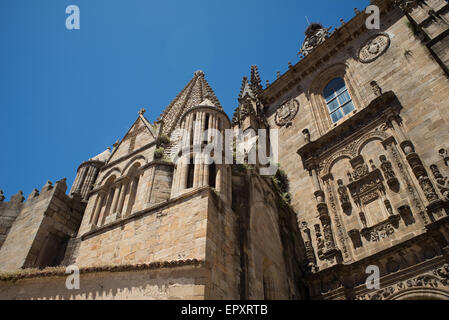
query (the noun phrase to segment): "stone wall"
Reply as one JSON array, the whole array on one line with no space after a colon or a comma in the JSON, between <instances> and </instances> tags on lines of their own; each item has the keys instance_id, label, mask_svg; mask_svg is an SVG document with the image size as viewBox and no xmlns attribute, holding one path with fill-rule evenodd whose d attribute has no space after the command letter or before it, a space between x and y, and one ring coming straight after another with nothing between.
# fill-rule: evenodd
<instances>
[{"instance_id":1,"label":"stone wall","mask_svg":"<svg viewBox=\"0 0 449 320\"><path fill-rule=\"evenodd\" d=\"M186 266L155 269L114 272L105 271L86 274L81 273L80 282L80 289L70 290L66 289L66 276L38 277L14 281L0 281L0 300L87 300L91 299L106 300L138 300L142 299L173 300L182 299L195 300L204 298L204 292L206 276L206 270L200 266Z\"/></svg>"},{"instance_id":2,"label":"stone wall","mask_svg":"<svg viewBox=\"0 0 449 320\"><path fill-rule=\"evenodd\" d=\"M0 269L3 271L11 271L26 267L43 267L57 264L62 260L67 242L70 237L74 237L79 227L84 209L84 205L78 197L71 198L65 194L67 187L64 179L57 182L54 187L50 182L46 184L39 193L36 189L23 205L19 214L12 226L4 243L0 250Z\"/></svg>"},{"instance_id":3,"label":"stone wall","mask_svg":"<svg viewBox=\"0 0 449 320\"><path fill-rule=\"evenodd\" d=\"M131 215L122 220L105 227L96 229L90 232L84 232L80 229L79 237L82 237L76 264L80 266L100 265L107 264L139 263L183 259L205 259L205 254L207 219L209 198L207 189L202 189L183 196L177 199L173 199L163 205L157 205Z\"/></svg>"},{"instance_id":4,"label":"stone wall","mask_svg":"<svg viewBox=\"0 0 449 320\"><path fill-rule=\"evenodd\" d=\"M448 133L449 121L449 82L443 70L431 55L428 49L410 31L407 25L407 19L398 8L384 11L381 21L381 30L365 30L361 33L356 32L364 20L357 18L341 28L325 45L318 48L309 56L305 58L264 92L264 98L268 101L274 97L268 106L268 120L272 128L279 128L279 161L289 177L292 197L292 204L299 217L299 221L306 221L310 227L322 224L318 217L310 172L304 168L300 157L295 151L307 144L301 132L307 128L310 133L310 138L313 142L331 131L335 126L326 127L326 122L319 111L319 97L323 93L316 88L324 88L327 82L338 76L344 77L357 110L355 115L369 105L377 96L370 82L375 81L384 92L391 91L396 94L403 108L400 113L401 125L407 137L411 140L428 171L431 164L441 161L437 150L449 147ZM372 62L364 64L358 60L358 49L362 47L368 39L377 34L387 34L391 41L389 48ZM348 233L351 227L350 217L341 212L336 216L339 220L332 217L332 230L335 236L342 232L340 238L347 243L347 262L359 259L358 253L353 258L351 254L352 249ZM296 99L300 105L298 114L292 121L291 125L279 127L276 123L276 111L282 102L290 99ZM378 242L361 256L371 255L398 242L403 237L407 238L419 233L420 223L404 228L392 242ZM372 143L364 147L363 155L367 162L371 158L379 166L379 156L386 151L381 144ZM346 172L352 167L348 164L333 166L334 184L340 178L346 179ZM319 244L312 227L312 241L314 249L318 251ZM301 80L292 87L289 81L293 81L302 72ZM326 262L318 260L319 267L326 268ZM447 167L439 167L442 171L447 172ZM341 249L341 241L336 240ZM417 187L419 181L413 180ZM323 190L325 186L320 178ZM344 40L346 36L351 40ZM339 45L338 50L333 47ZM413 173L408 171L413 178ZM326 56L326 52L332 53Z\"/></svg>"},{"instance_id":5,"label":"stone wall","mask_svg":"<svg viewBox=\"0 0 449 320\"><path fill-rule=\"evenodd\" d=\"M12 225L19 214L22 208L24 199L22 192L20 191L19 193L11 197L10 202L4 202L3 193L1 193L0 198L0 249L3 244Z\"/></svg>"}]
</instances>

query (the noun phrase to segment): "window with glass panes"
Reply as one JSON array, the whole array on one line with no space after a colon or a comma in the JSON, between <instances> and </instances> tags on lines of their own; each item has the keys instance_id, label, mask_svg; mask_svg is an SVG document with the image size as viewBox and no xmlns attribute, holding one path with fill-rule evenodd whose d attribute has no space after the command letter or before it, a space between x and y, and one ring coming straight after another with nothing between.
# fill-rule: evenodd
<instances>
[{"instance_id":1,"label":"window with glass panes","mask_svg":"<svg viewBox=\"0 0 449 320\"><path fill-rule=\"evenodd\" d=\"M323 93L325 98L330 116L333 124L335 123L355 109L350 95L345 84L344 80L341 78L337 78L329 82L329 83L325 88Z\"/></svg>"}]
</instances>

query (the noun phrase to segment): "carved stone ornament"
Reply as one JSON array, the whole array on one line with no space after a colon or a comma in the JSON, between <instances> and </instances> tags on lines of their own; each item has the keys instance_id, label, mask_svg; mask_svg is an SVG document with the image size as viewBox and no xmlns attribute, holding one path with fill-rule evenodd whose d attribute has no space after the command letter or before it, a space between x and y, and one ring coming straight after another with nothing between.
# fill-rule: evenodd
<instances>
[{"instance_id":1,"label":"carved stone ornament","mask_svg":"<svg viewBox=\"0 0 449 320\"><path fill-rule=\"evenodd\" d=\"M446 291L449 285L449 264L444 264L444 265L429 272L415 277L410 279L399 282L391 286L384 288L373 293L356 296L356 300L385 300L389 299L405 290L409 290L413 288L420 288L418 289L430 288L442 290Z\"/></svg>"},{"instance_id":2,"label":"carved stone ornament","mask_svg":"<svg viewBox=\"0 0 449 320\"><path fill-rule=\"evenodd\" d=\"M299 51L298 55L304 57L311 53L314 49L324 42L330 35L330 28L324 28L321 24L317 23L312 23L307 29L305 33L306 37L300 51Z\"/></svg>"},{"instance_id":3,"label":"carved stone ornament","mask_svg":"<svg viewBox=\"0 0 449 320\"><path fill-rule=\"evenodd\" d=\"M369 63L374 61L386 52L391 44L391 40L388 34L384 33L380 33L382 34L377 34L371 37L363 44L359 50L357 55L360 62L365 63Z\"/></svg>"},{"instance_id":4,"label":"carved stone ornament","mask_svg":"<svg viewBox=\"0 0 449 320\"><path fill-rule=\"evenodd\" d=\"M275 118L275 121L278 126L290 126L292 121L295 117L298 112L299 108L299 102L295 99L291 99L280 106L277 110Z\"/></svg>"}]
</instances>

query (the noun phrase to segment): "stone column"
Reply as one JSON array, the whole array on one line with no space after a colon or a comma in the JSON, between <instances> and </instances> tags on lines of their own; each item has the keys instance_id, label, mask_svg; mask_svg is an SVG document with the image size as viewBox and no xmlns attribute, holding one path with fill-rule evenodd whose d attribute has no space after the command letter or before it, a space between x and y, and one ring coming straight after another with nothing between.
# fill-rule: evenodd
<instances>
[{"instance_id":1,"label":"stone column","mask_svg":"<svg viewBox=\"0 0 449 320\"><path fill-rule=\"evenodd\" d=\"M129 183L126 179L125 181L122 182L122 184L119 201L118 204L118 210L117 210L119 215L121 216L123 209L125 198L127 191Z\"/></svg>"},{"instance_id":2,"label":"stone column","mask_svg":"<svg viewBox=\"0 0 449 320\"><path fill-rule=\"evenodd\" d=\"M122 184L120 183L115 187L114 194L112 204L112 208L111 213L114 214L116 213L118 202L120 195L121 190L122 188Z\"/></svg>"},{"instance_id":3,"label":"stone column","mask_svg":"<svg viewBox=\"0 0 449 320\"><path fill-rule=\"evenodd\" d=\"M99 199L97 203L97 205L95 209L93 223L94 226L98 226L98 225L100 214L101 209L102 209L105 196L103 193L98 193L98 197Z\"/></svg>"}]
</instances>

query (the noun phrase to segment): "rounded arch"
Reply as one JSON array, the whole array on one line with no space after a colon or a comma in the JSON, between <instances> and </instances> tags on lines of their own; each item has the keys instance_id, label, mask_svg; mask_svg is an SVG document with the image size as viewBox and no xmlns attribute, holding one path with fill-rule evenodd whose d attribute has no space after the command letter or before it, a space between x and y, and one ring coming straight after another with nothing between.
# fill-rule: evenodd
<instances>
[{"instance_id":1,"label":"rounded arch","mask_svg":"<svg viewBox=\"0 0 449 320\"><path fill-rule=\"evenodd\" d=\"M332 169L333 166L339 161L346 159L350 160L352 157L351 153L347 151L344 151L334 154L328 158L325 162L322 172L322 176L324 176L330 173Z\"/></svg>"},{"instance_id":2,"label":"rounded arch","mask_svg":"<svg viewBox=\"0 0 449 320\"><path fill-rule=\"evenodd\" d=\"M114 168L110 170L104 175L99 184L104 186L106 179L108 179L111 174L115 173L118 175L114 177L116 177L121 175L121 172L119 168L115 167Z\"/></svg>"},{"instance_id":3,"label":"rounded arch","mask_svg":"<svg viewBox=\"0 0 449 320\"><path fill-rule=\"evenodd\" d=\"M413 288L409 289L405 289L391 296L388 300L449 300L449 292L438 288Z\"/></svg>"},{"instance_id":4,"label":"rounded arch","mask_svg":"<svg viewBox=\"0 0 449 320\"><path fill-rule=\"evenodd\" d=\"M356 152L355 156L360 155L364 147L369 143L377 140L381 142L387 138L389 136L384 132L379 130L375 130L365 135L361 138L360 138L356 144L354 149Z\"/></svg>"},{"instance_id":5,"label":"rounded arch","mask_svg":"<svg viewBox=\"0 0 449 320\"><path fill-rule=\"evenodd\" d=\"M142 155L138 155L134 157L125 165L125 166L121 172L123 176L124 174L125 176L125 172L130 173L129 172L128 168L129 168L133 165L134 167L135 163L138 163L140 168L141 165L142 166L143 163L146 162L146 158ZM128 169L128 172L127 171Z\"/></svg>"}]
</instances>

